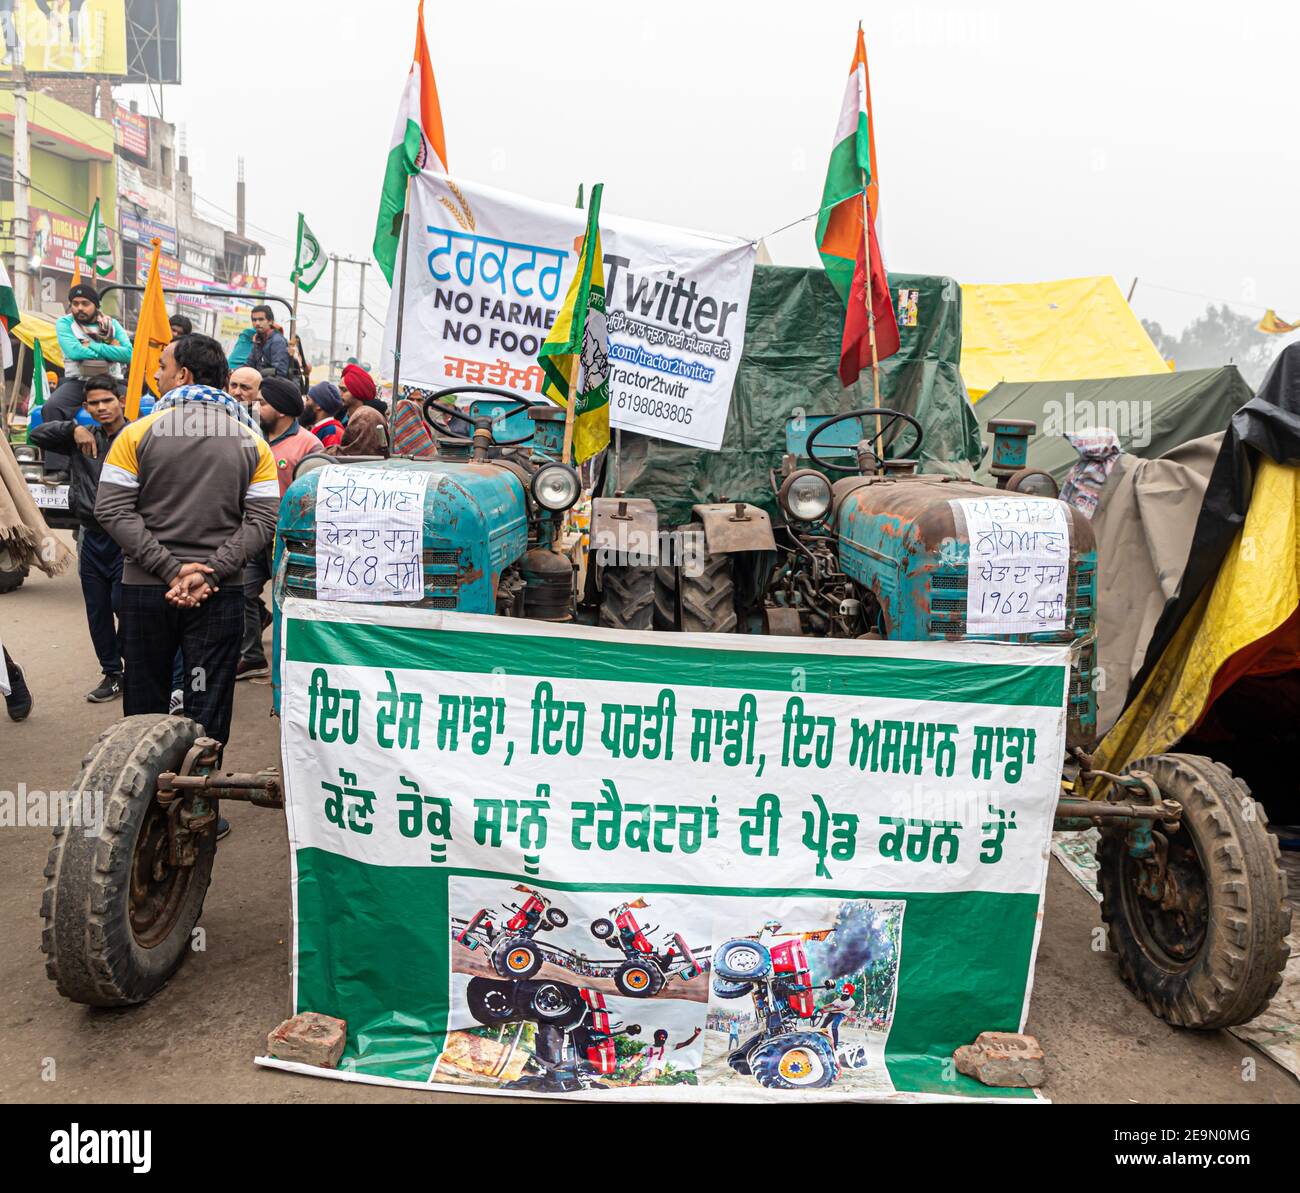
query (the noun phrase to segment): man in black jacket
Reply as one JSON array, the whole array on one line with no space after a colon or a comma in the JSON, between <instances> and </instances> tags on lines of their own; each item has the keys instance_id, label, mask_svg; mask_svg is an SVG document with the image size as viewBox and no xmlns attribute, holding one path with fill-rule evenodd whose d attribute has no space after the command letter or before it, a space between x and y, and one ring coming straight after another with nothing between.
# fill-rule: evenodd
<instances>
[{"instance_id":1,"label":"man in black jacket","mask_svg":"<svg viewBox=\"0 0 1300 1193\"><path fill-rule=\"evenodd\" d=\"M264 376L290 377L291 373L291 364L287 341L283 333L276 328L273 322L273 311L269 305L262 304L252 308L251 316L255 334L251 351L246 364L257 370Z\"/></svg>"},{"instance_id":2,"label":"man in black jacket","mask_svg":"<svg viewBox=\"0 0 1300 1193\"><path fill-rule=\"evenodd\" d=\"M123 556L120 546L100 528L94 510L101 469L109 448L126 423L120 382L103 374L86 379L84 407L96 424L88 428L73 420L42 423L31 431L32 441L44 449L64 452L70 457L69 510L79 520L79 572L90 632L103 674L101 683L85 697L89 702L107 702L122 695L123 668L116 616L120 609Z\"/></svg>"}]
</instances>

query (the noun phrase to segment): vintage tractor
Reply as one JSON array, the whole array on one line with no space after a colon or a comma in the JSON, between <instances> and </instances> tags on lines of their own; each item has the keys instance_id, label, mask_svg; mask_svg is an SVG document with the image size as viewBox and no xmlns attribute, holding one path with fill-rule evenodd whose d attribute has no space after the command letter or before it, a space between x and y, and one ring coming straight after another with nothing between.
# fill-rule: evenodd
<instances>
[{"instance_id":1,"label":"vintage tractor","mask_svg":"<svg viewBox=\"0 0 1300 1193\"><path fill-rule=\"evenodd\" d=\"M634 909L643 909L648 905L639 899L611 909L609 918L598 918L589 925L592 935L623 954L624 960L614 974L614 981L620 993L632 997L652 997L659 993L674 975L687 982L704 971L680 933L666 934L664 952L657 952L649 937L658 930L657 926L643 929L634 915Z\"/></svg>"},{"instance_id":2,"label":"vintage tractor","mask_svg":"<svg viewBox=\"0 0 1300 1193\"><path fill-rule=\"evenodd\" d=\"M967 639L970 541L950 502L994 494L1011 501L1055 496L1050 480L1025 468L1026 424L992 424L996 489L916 470L924 428L903 412L874 408L791 420L780 475L770 477L777 517L749 503L697 504L674 553L661 551L654 503L620 494L593 502L591 554L585 562L562 534L565 514L582 496L579 473L560 460L564 412L507 391L461 386L427 399L423 414L439 442L437 458L354 460L349 468L427 470L421 607L554 621L582 620L616 628L927 640ZM1088 521L1066 506L1070 543L1063 630L986 639L1067 643L1074 653L1068 700L1069 772L1057 819L1063 829L1103 828L1100 853L1103 911L1124 979L1157 1015L1181 1026L1211 1028L1243 1023L1263 1009L1280 983L1289 921L1283 880L1262 811L1226 769L1208 759L1178 753L1139 761L1117 776L1090 769L1096 714L1093 635L1097 559ZM221 747L184 717L130 717L111 727L86 757L76 790L105 792L106 814L97 836L57 829L42 903L47 971L67 997L95 1005L124 1005L150 998L185 956L211 871L218 797L282 807L279 773L218 774ZM306 459L282 503L275 562L276 635L283 597L316 598L315 507L321 457Z\"/></svg>"},{"instance_id":3,"label":"vintage tractor","mask_svg":"<svg viewBox=\"0 0 1300 1193\"><path fill-rule=\"evenodd\" d=\"M472 951L485 944L489 949L493 968L502 978L529 979L542 967L545 957L535 938L539 932L563 928L569 923L569 917L562 909L550 905L550 901L539 892L519 885L518 889L525 897L522 902L506 904L508 916L499 928L494 924L491 910L483 908L476 912L456 938L457 942Z\"/></svg>"},{"instance_id":4,"label":"vintage tractor","mask_svg":"<svg viewBox=\"0 0 1300 1193\"><path fill-rule=\"evenodd\" d=\"M728 1054L728 1065L739 1074L752 1076L764 1087L776 1089L811 1089L832 1085L840 1076L841 1068L830 1033L813 1027L812 1021L817 1014L814 985L802 935L782 933L780 924L771 924L755 938L736 938L725 941L713 952L713 994L720 999L752 998L759 1029ZM822 988L834 989L834 982L827 981ZM824 938L830 931L812 934Z\"/></svg>"}]
</instances>

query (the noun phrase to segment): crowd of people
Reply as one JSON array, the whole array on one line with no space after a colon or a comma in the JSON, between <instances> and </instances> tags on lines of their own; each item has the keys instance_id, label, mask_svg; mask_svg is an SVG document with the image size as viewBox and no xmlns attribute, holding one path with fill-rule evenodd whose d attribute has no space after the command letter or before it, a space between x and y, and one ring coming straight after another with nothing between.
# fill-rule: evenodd
<instances>
[{"instance_id":1,"label":"crowd of people","mask_svg":"<svg viewBox=\"0 0 1300 1193\"><path fill-rule=\"evenodd\" d=\"M77 557L88 627L102 678L85 698L96 704L122 698L124 714L183 712L219 742L228 742L236 681L269 674L264 635L272 620L262 593L272 574L273 540L279 505L301 461L308 455L359 456L388 454L387 409L370 374L355 362L344 369L338 384L327 380L308 385L309 374L267 306L259 305L229 356L214 338L194 332L189 319L175 314L156 374L157 401L144 394L140 416L128 422L125 384L134 345L123 325L104 313L94 287L80 283L69 291L69 312L56 322L65 375L33 421L29 439L45 453L46 467L61 460L68 476L70 512L77 522ZM25 719L33 705L29 679L6 648L0 674L11 719Z\"/></svg>"}]
</instances>

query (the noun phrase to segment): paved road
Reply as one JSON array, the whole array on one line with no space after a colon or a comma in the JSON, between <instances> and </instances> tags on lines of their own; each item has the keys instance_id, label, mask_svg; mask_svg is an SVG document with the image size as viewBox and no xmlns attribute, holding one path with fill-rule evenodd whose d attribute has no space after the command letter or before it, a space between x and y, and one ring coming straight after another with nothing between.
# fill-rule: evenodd
<instances>
[{"instance_id":1,"label":"paved road","mask_svg":"<svg viewBox=\"0 0 1300 1193\"><path fill-rule=\"evenodd\" d=\"M226 805L234 831L221 845L203 918L208 950L192 957L162 994L145 1006L123 1011L95 1011L63 1001L46 978L39 948L39 905L49 833L42 828L3 828L0 839L0 1101L396 1102L418 1100L470 1100L468 1095L430 1095L305 1078L259 1069L252 1064L270 1030L288 1013L288 871L284 825L278 814L244 805ZM1095 903L1053 863L1029 1029L1039 1036L1048 1056L1048 1096L1059 1102L1300 1102L1300 1083L1227 1033L1181 1033L1152 1018L1120 985L1112 958L1091 951L1092 930L1100 920ZM80 758L102 729L120 715L120 705L92 706L83 697L97 680L75 574L52 581L35 574L19 592L0 596L0 633L31 677L37 704L31 719L18 726L0 717L0 789L65 790L76 776ZM269 717L270 687L249 681L238 686L234 744L225 757L230 769L251 769L278 760L276 722ZM1243 1081L1243 1059L1256 1059L1254 1082ZM42 1080L52 1057L54 1081Z\"/></svg>"}]
</instances>

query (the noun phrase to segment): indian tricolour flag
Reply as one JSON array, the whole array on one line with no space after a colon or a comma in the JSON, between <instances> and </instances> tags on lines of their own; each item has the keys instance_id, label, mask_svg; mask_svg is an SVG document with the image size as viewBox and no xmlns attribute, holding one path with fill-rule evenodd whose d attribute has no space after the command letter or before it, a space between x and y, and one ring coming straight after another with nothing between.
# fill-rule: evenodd
<instances>
[{"instance_id":1,"label":"indian tricolour flag","mask_svg":"<svg viewBox=\"0 0 1300 1193\"><path fill-rule=\"evenodd\" d=\"M6 370L13 365L13 357L9 334L22 319L9 275L2 261L0 261L0 327L4 331L0 336L0 361Z\"/></svg>"},{"instance_id":2,"label":"indian tricolour flag","mask_svg":"<svg viewBox=\"0 0 1300 1193\"><path fill-rule=\"evenodd\" d=\"M828 276L843 300L847 303L859 250L864 244L864 223L861 196L865 185L873 222L878 219L878 185L867 60L863 32L859 26L855 51L846 85L822 198L816 230L816 240Z\"/></svg>"},{"instance_id":3,"label":"indian tricolour flag","mask_svg":"<svg viewBox=\"0 0 1300 1193\"><path fill-rule=\"evenodd\" d=\"M391 286L400 239L408 178L425 169L447 173L447 157L439 101L425 35L423 18L424 2L420 0L414 56L398 111L387 161L373 250L375 258Z\"/></svg>"}]
</instances>

